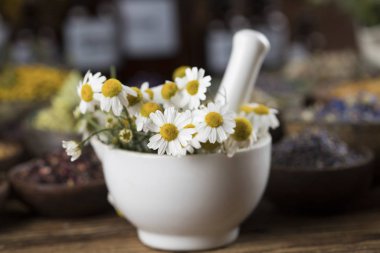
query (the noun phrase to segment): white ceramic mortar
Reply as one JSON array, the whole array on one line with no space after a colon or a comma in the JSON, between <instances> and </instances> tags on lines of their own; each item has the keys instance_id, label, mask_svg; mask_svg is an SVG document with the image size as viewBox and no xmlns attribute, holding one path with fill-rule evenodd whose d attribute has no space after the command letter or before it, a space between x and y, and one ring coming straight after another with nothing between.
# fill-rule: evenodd
<instances>
[{"instance_id":1,"label":"white ceramic mortar","mask_svg":"<svg viewBox=\"0 0 380 253\"><path fill-rule=\"evenodd\" d=\"M262 196L268 180L270 166L271 146L271 139L268 135L250 148L237 153L230 159L224 154L190 155L180 158L112 149L94 138L91 143L102 162L107 185L113 205L137 228L140 240L148 246L159 249L175 251L188 251L209 249L222 246L232 242L237 238L240 224L254 209ZM263 59L269 48L269 44L266 38L261 34L251 30L244 30L235 34L231 57L217 99L226 97L231 109L235 110L251 96L256 78Z\"/></svg>"}]
</instances>

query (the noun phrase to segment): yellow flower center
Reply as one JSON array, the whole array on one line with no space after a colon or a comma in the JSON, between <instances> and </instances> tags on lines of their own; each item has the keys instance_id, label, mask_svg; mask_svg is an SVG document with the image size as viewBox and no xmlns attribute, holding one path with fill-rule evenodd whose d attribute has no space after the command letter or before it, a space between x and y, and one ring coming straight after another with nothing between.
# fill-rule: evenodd
<instances>
[{"instance_id":1,"label":"yellow flower center","mask_svg":"<svg viewBox=\"0 0 380 253\"><path fill-rule=\"evenodd\" d=\"M195 125L191 123L187 125L183 128L195 128ZM193 135L192 133L192 138L194 138L197 134L198 133L194 133Z\"/></svg>"},{"instance_id":2,"label":"yellow flower center","mask_svg":"<svg viewBox=\"0 0 380 253\"><path fill-rule=\"evenodd\" d=\"M160 133L164 140L169 141L169 142L172 141L177 138L179 133L178 129L175 125L170 123L166 123L160 127Z\"/></svg>"},{"instance_id":3,"label":"yellow flower center","mask_svg":"<svg viewBox=\"0 0 380 253\"><path fill-rule=\"evenodd\" d=\"M212 143L208 141L204 143L201 143L201 147L207 151L213 151L220 146L220 143L217 142L213 143Z\"/></svg>"},{"instance_id":4,"label":"yellow flower center","mask_svg":"<svg viewBox=\"0 0 380 253\"><path fill-rule=\"evenodd\" d=\"M268 107L265 106L260 104L260 105L255 106L245 105L241 106L240 109L242 112L249 113L254 113L260 115L268 115L270 111Z\"/></svg>"},{"instance_id":5,"label":"yellow flower center","mask_svg":"<svg viewBox=\"0 0 380 253\"><path fill-rule=\"evenodd\" d=\"M183 128L195 128L195 125L191 123L187 125Z\"/></svg>"},{"instance_id":6,"label":"yellow flower center","mask_svg":"<svg viewBox=\"0 0 380 253\"><path fill-rule=\"evenodd\" d=\"M119 137L120 141L122 141L124 143L129 143L132 139L133 135L131 130L129 129L124 129L119 132Z\"/></svg>"},{"instance_id":7,"label":"yellow flower center","mask_svg":"<svg viewBox=\"0 0 380 253\"><path fill-rule=\"evenodd\" d=\"M176 68L173 73L173 76L172 77L174 81L176 78L181 78L185 76L186 74L186 69L191 67L187 66L181 66L177 68Z\"/></svg>"},{"instance_id":8,"label":"yellow flower center","mask_svg":"<svg viewBox=\"0 0 380 253\"><path fill-rule=\"evenodd\" d=\"M209 112L205 117L205 121L207 125L213 128L216 128L222 125L223 123L223 119L222 115L216 112Z\"/></svg>"},{"instance_id":9,"label":"yellow flower center","mask_svg":"<svg viewBox=\"0 0 380 253\"><path fill-rule=\"evenodd\" d=\"M235 131L231 136L237 141L243 141L247 140L251 136L253 128L251 123L250 122L250 121L245 118L241 117L239 117L235 119L236 125L234 129Z\"/></svg>"},{"instance_id":10,"label":"yellow flower center","mask_svg":"<svg viewBox=\"0 0 380 253\"><path fill-rule=\"evenodd\" d=\"M144 92L148 94L150 99L153 100L154 98L154 92L149 88L147 88Z\"/></svg>"},{"instance_id":11,"label":"yellow flower center","mask_svg":"<svg viewBox=\"0 0 380 253\"><path fill-rule=\"evenodd\" d=\"M91 102L93 99L93 91L90 85L88 84L84 84L81 89L81 97L83 101L87 102Z\"/></svg>"},{"instance_id":12,"label":"yellow flower center","mask_svg":"<svg viewBox=\"0 0 380 253\"><path fill-rule=\"evenodd\" d=\"M115 119L111 117L108 117L107 116L105 125L107 128L111 128L115 125L116 121Z\"/></svg>"},{"instance_id":13,"label":"yellow flower center","mask_svg":"<svg viewBox=\"0 0 380 253\"><path fill-rule=\"evenodd\" d=\"M252 113L253 111L253 107L252 107L248 105L243 105L241 106L240 107L240 111L247 113Z\"/></svg>"},{"instance_id":14,"label":"yellow flower center","mask_svg":"<svg viewBox=\"0 0 380 253\"><path fill-rule=\"evenodd\" d=\"M122 85L120 81L116 79L110 78L112 79L108 79L103 85L102 90L102 94L106 97L113 97L118 95L122 90Z\"/></svg>"},{"instance_id":15,"label":"yellow flower center","mask_svg":"<svg viewBox=\"0 0 380 253\"><path fill-rule=\"evenodd\" d=\"M132 88L137 94L137 96L134 96L130 94L127 94L127 99L130 106L133 106L142 101L143 97L142 93L140 89L136 87L132 87Z\"/></svg>"},{"instance_id":16,"label":"yellow flower center","mask_svg":"<svg viewBox=\"0 0 380 253\"><path fill-rule=\"evenodd\" d=\"M147 102L142 105L140 112L142 116L147 118L152 113L156 112L158 110L162 111L162 109L161 105L158 104L153 102Z\"/></svg>"},{"instance_id":17,"label":"yellow flower center","mask_svg":"<svg viewBox=\"0 0 380 253\"><path fill-rule=\"evenodd\" d=\"M178 89L177 85L173 82L168 82L164 84L161 91L162 97L167 100L168 100L172 97L177 93Z\"/></svg>"},{"instance_id":18,"label":"yellow flower center","mask_svg":"<svg viewBox=\"0 0 380 253\"><path fill-rule=\"evenodd\" d=\"M255 111L253 112L259 115L268 115L269 113L269 108L263 105L259 105L255 107L254 107L253 111Z\"/></svg>"},{"instance_id":19,"label":"yellow flower center","mask_svg":"<svg viewBox=\"0 0 380 253\"><path fill-rule=\"evenodd\" d=\"M186 89L189 94L192 95L192 96L197 94L198 92L199 87L199 83L198 80L191 80L193 81L189 81L186 86Z\"/></svg>"}]
</instances>

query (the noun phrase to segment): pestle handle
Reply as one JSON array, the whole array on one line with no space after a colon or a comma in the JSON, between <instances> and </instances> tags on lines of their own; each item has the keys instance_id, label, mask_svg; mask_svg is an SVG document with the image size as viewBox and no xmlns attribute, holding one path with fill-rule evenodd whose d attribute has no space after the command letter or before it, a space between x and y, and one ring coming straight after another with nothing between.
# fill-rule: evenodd
<instances>
[{"instance_id":1,"label":"pestle handle","mask_svg":"<svg viewBox=\"0 0 380 253\"><path fill-rule=\"evenodd\" d=\"M242 104L250 101L259 70L266 55L270 48L270 45L268 40L263 34L253 30L244 29L236 33L233 38L233 45L231 55L216 98L216 100L220 100L224 101L226 97L230 109L237 112Z\"/></svg>"}]
</instances>

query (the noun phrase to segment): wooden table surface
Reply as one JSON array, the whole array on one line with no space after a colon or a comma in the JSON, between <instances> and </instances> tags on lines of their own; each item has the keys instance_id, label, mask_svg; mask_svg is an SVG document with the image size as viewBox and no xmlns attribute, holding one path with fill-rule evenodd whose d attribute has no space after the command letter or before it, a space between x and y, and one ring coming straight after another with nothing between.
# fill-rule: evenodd
<instances>
[{"instance_id":1,"label":"wooden table surface","mask_svg":"<svg viewBox=\"0 0 380 253\"><path fill-rule=\"evenodd\" d=\"M345 252L380 252L380 189L375 189L355 207L343 213L331 215L305 215L285 213L281 212L264 199L254 213L242 225L241 233L237 241L228 247L218 249L212 252L250 253L255 252L282 252L291 253L300 252L304 253L309 252ZM71 252L92 253L105 252L109 253L124 252L138 253L147 252L157 252L141 244L136 235L136 231L128 222L112 213L99 216L77 219L55 219L39 217L28 214L5 213L0 216L0 252L25 253L66 253Z\"/></svg>"}]
</instances>

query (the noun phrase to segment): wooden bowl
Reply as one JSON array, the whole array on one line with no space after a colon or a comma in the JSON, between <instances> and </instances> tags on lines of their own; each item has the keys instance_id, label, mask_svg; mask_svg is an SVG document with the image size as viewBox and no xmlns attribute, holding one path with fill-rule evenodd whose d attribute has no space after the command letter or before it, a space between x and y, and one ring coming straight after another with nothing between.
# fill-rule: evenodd
<instances>
[{"instance_id":1,"label":"wooden bowl","mask_svg":"<svg viewBox=\"0 0 380 253\"><path fill-rule=\"evenodd\" d=\"M81 185L76 185L72 187L62 184L41 184L34 182L27 181L20 177L20 173L25 173L25 171L30 170L36 161L32 159L32 161L22 164L12 169L9 174L11 185L17 196L18 196L35 211L42 215L57 217L72 217L83 216L101 213L109 209L110 207L107 200L107 189L104 180L99 180Z\"/></svg>"},{"instance_id":2,"label":"wooden bowl","mask_svg":"<svg viewBox=\"0 0 380 253\"><path fill-rule=\"evenodd\" d=\"M6 176L9 170L23 159L24 150L21 144L9 141L0 141L1 144L8 145L15 145L16 149L14 153L6 157L2 158L0 158L0 181L2 178L6 178Z\"/></svg>"},{"instance_id":3,"label":"wooden bowl","mask_svg":"<svg viewBox=\"0 0 380 253\"><path fill-rule=\"evenodd\" d=\"M362 146L370 148L374 154L373 169L374 167L374 178L376 183L380 184L380 124L370 123L342 123L334 122L336 123L320 122L305 122L300 120L298 121L287 121L287 132L291 134L292 133L296 133L308 128L318 126L318 127L326 130L345 142L350 146L354 147L357 146Z\"/></svg>"},{"instance_id":4,"label":"wooden bowl","mask_svg":"<svg viewBox=\"0 0 380 253\"><path fill-rule=\"evenodd\" d=\"M3 180L0 179L0 211L3 206L8 195L9 191L9 183L8 185L7 181Z\"/></svg>"},{"instance_id":5,"label":"wooden bowl","mask_svg":"<svg viewBox=\"0 0 380 253\"><path fill-rule=\"evenodd\" d=\"M285 166L272 166L267 192L269 199L281 208L302 211L322 211L324 212L335 211L343 209L368 191L370 187L373 177L372 163L373 159L373 153L369 150L363 148L359 150L364 154L364 158L356 164L333 168L316 169L306 168L294 168Z\"/></svg>"}]
</instances>

